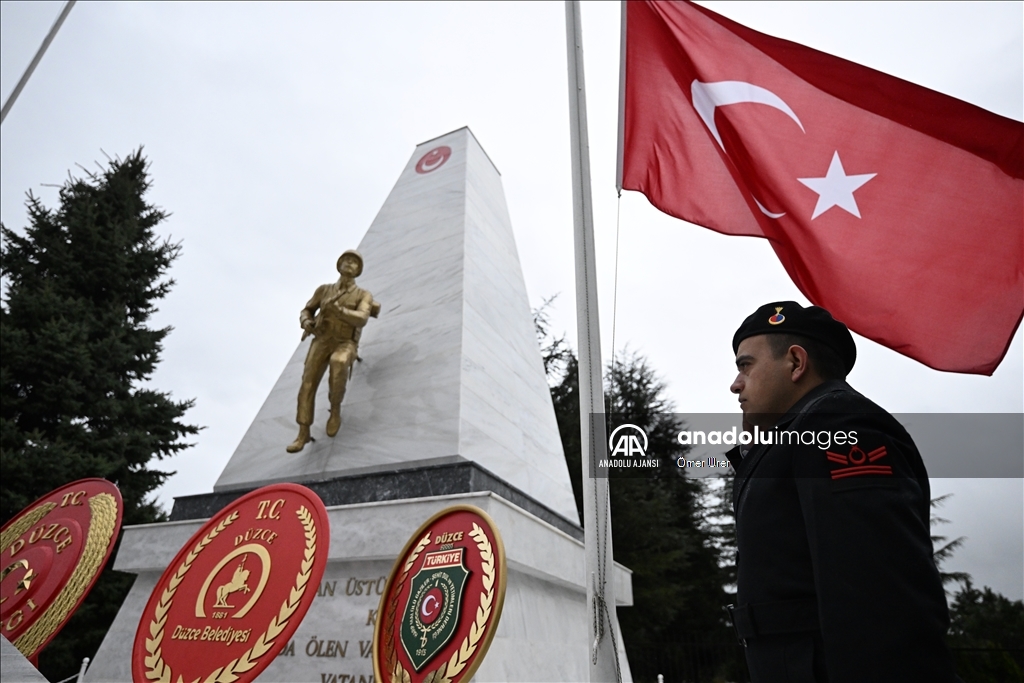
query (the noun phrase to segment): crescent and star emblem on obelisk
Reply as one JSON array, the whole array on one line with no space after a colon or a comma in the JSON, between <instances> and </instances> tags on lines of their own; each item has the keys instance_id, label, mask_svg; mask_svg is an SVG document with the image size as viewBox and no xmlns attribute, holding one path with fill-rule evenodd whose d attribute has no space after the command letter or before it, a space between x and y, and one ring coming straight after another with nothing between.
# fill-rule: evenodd
<instances>
[{"instance_id":1,"label":"crescent and star emblem on obelisk","mask_svg":"<svg viewBox=\"0 0 1024 683\"><path fill-rule=\"evenodd\" d=\"M806 132L798 116L784 100L768 89L744 81L726 81L707 83L694 80L691 85L691 95L694 108L724 153L728 154L714 119L715 109L724 106L743 103L753 103L766 105L784 113L799 126L802 132ZM799 182L819 195L810 220L813 220L834 206L838 206L857 218L862 218L853 193L878 174L874 173L847 175L837 149L824 177L796 178ZM772 212L753 196L754 201L763 214L776 220L784 216L786 212Z\"/></svg>"}]
</instances>

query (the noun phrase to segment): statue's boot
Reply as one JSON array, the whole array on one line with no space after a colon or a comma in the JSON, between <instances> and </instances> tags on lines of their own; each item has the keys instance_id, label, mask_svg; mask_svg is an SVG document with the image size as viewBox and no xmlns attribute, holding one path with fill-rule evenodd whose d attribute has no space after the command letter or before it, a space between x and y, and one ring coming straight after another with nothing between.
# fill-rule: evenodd
<instances>
[{"instance_id":1,"label":"statue's boot","mask_svg":"<svg viewBox=\"0 0 1024 683\"><path fill-rule=\"evenodd\" d=\"M310 427L307 425L300 425L299 433L295 440L291 444L286 447L287 452L292 453L296 453L300 451L304 448L305 444L312 440L310 436Z\"/></svg>"},{"instance_id":2,"label":"statue's boot","mask_svg":"<svg viewBox=\"0 0 1024 683\"><path fill-rule=\"evenodd\" d=\"M341 422L341 417L340 408L334 409L332 408L327 422L326 429L327 436L332 437L336 436L339 430Z\"/></svg>"}]
</instances>

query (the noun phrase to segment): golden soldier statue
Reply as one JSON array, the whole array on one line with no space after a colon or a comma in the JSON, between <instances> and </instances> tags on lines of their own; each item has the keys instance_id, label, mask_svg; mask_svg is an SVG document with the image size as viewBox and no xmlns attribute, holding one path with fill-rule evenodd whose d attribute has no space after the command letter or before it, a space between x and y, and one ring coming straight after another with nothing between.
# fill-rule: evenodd
<instances>
[{"instance_id":1,"label":"golden soldier statue","mask_svg":"<svg viewBox=\"0 0 1024 683\"><path fill-rule=\"evenodd\" d=\"M341 421L340 407L353 364L357 359L357 347L362 328L370 316L377 317L381 306L373 300L370 293L356 286L355 280L363 271L363 258L356 250L347 250L338 259L337 268L341 276L337 282L319 286L300 314L300 324L304 331L303 339L312 334L314 338L308 351L298 396L297 421L299 425L299 435L287 448L288 453L297 453L311 440L310 427L313 422L315 395L326 368L330 367L329 380L330 415L326 427L327 436L333 437L337 434Z\"/></svg>"}]
</instances>

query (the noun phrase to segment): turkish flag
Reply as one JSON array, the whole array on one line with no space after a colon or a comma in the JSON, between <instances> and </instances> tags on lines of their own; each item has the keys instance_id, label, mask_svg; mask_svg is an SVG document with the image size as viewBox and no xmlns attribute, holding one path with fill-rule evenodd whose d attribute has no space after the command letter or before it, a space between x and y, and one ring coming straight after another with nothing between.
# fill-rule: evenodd
<instances>
[{"instance_id":1,"label":"turkish flag","mask_svg":"<svg viewBox=\"0 0 1024 683\"><path fill-rule=\"evenodd\" d=\"M641 191L661 211L722 233L767 238L793 281L812 303L823 306L858 333L936 369L990 375L1003 358L1024 311L1024 124L854 63L794 43L764 35L688 2L636 2L626 2L620 188Z\"/></svg>"}]
</instances>

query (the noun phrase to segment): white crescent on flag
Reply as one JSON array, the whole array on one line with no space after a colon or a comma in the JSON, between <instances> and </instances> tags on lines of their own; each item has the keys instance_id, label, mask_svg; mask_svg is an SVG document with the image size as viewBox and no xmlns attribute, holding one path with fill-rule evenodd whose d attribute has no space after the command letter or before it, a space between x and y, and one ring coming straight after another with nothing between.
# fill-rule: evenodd
<instances>
[{"instance_id":1,"label":"white crescent on flag","mask_svg":"<svg viewBox=\"0 0 1024 683\"><path fill-rule=\"evenodd\" d=\"M744 103L763 104L774 108L786 114L805 132L803 124L785 101L768 89L744 81L726 81L707 83L694 80L691 85L691 94L694 108L724 152L724 144L714 120L715 107ZM774 219L784 216L786 212L776 213L770 211L755 198L753 198L759 209L767 216Z\"/></svg>"}]
</instances>

